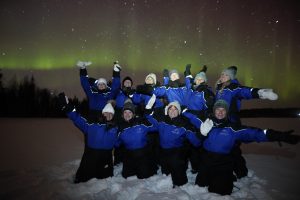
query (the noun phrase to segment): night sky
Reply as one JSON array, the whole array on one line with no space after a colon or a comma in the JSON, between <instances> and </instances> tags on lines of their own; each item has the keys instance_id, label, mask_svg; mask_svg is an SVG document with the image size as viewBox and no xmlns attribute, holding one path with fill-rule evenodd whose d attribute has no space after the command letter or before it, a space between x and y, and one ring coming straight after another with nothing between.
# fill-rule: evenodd
<instances>
[{"instance_id":1,"label":"night sky","mask_svg":"<svg viewBox=\"0 0 300 200\"><path fill-rule=\"evenodd\" d=\"M112 69L113 60L118 60L123 67L123 74L131 74L136 83L144 80L139 74L145 75L150 72L155 72L160 76L164 68L177 69L183 72L186 64L191 62L193 74L197 73L204 64L208 66L208 74L209 82L212 86L223 68L233 65L238 67L238 78L242 84L249 86L272 88L279 94L279 99L276 105L299 105L300 91L299 83L300 67L300 8L297 0L175 0L142 0L136 1L106 0L0 0L1 17L0 24L0 66L2 70L4 81L9 81L14 76L22 76L26 74L33 74L40 86L55 90L66 90L68 86L77 95L83 95L80 85L78 71L75 66L76 60L89 60L94 63L90 67L90 75L96 77L104 76L109 79L111 74L106 73Z\"/></svg>"}]
</instances>

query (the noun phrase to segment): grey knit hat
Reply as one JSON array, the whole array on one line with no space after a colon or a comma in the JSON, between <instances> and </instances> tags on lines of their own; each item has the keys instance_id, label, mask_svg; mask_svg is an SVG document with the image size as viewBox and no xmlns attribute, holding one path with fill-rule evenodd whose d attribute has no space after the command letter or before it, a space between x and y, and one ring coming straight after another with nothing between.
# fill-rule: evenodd
<instances>
[{"instance_id":1,"label":"grey knit hat","mask_svg":"<svg viewBox=\"0 0 300 200\"><path fill-rule=\"evenodd\" d=\"M216 109L219 108L225 108L225 109L228 113L229 108L228 103L224 100L220 99L216 101L213 107L213 109L214 113Z\"/></svg>"},{"instance_id":2,"label":"grey knit hat","mask_svg":"<svg viewBox=\"0 0 300 200\"><path fill-rule=\"evenodd\" d=\"M223 73L229 76L231 80L234 80L237 73L237 67L235 66L231 66L227 68L222 71L222 73Z\"/></svg>"}]
</instances>

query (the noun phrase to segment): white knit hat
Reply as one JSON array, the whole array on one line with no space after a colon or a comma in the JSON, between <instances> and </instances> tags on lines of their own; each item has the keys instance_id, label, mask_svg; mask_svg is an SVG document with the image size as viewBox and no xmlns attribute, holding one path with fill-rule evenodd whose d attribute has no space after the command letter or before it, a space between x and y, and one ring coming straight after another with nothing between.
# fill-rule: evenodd
<instances>
[{"instance_id":1,"label":"white knit hat","mask_svg":"<svg viewBox=\"0 0 300 200\"><path fill-rule=\"evenodd\" d=\"M114 114L115 112L113 107L111 103L107 103L104 108L103 107L102 113L106 113L104 112L109 113L110 113Z\"/></svg>"},{"instance_id":2,"label":"white knit hat","mask_svg":"<svg viewBox=\"0 0 300 200\"><path fill-rule=\"evenodd\" d=\"M96 85L99 85L101 83L105 84L107 87L107 82L105 78L98 78L100 79L96 80L95 84L96 82Z\"/></svg>"},{"instance_id":3,"label":"white knit hat","mask_svg":"<svg viewBox=\"0 0 300 200\"><path fill-rule=\"evenodd\" d=\"M165 115L168 115L168 110L171 106L175 106L178 110L179 114L181 113L181 107L178 101L173 101L175 102L170 102L165 108Z\"/></svg>"},{"instance_id":4,"label":"white knit hat","mask_svg":"<svg viewBox=\"0 0 300 200\"><path fill-rule=\"evenodd\" d=\"M145 83L147 79L150 78L153 80L154 85L156 85L157 81L156 74L152 73L151 73L147 75L145 79Z\"/></svg>"}]
</instances>

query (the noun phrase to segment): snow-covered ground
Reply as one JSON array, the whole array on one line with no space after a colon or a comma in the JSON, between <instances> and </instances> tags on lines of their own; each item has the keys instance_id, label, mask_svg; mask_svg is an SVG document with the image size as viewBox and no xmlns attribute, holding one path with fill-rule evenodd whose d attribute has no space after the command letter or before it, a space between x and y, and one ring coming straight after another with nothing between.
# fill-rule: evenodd
<instances>
[{"instance_id":1,"label":"snow-covered ground","mask_svg":"<svg viewBox=\"0 0 300 200\"><path fill-rule=\"evenodd\" d=\"M115 176L104 180L93 179L86 183L72 184L72 178L77 169L83 150L83 138L79 130L67 119L14 119L0 118L0 158L1 162L0 169L0 199L71 199L116 199L125 200L138 199L143 200L162 199L166 200L171 199L185 200L194 199L259 199L263 200L268 199L299 199L300 195L299 187L300 183L300 144L295 146L284 144L280 148L277 143L246 144L242 146L250 171L249 176L236 182L233 194L229 196L222 196L207 192L207 188L202 188L194 185L195 175L187 171L189 183L181 187L172 189L171 178L160 174L141 181L135 177L124 179L121 175L121 165L115 167ZM295 129L298 134L300 133L300 119L244 119L242 123L263 128L269 127L280 130Z\"/></svg>"}]
</instances>

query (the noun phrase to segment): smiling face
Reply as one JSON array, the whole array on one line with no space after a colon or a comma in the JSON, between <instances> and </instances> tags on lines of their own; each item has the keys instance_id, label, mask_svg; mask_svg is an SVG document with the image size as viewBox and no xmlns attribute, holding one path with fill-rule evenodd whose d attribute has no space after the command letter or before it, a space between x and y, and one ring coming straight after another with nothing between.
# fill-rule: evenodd
<instances>
[{"instance_id":1,"label":"smiling face","mask_svg":"<svg viewBox=\"0 0 300 200\"><path fill-rule=\"evenodd\" d=\"M199 85L204 82L205 82L204 79L200 78L196 78L198 79L195 79L195 85Z\"/></svg>"},{"instance_id":2,"label":"smiling face","mask_svg":"<svg viewBox=\"0 0 300 200\"><path fill-rule=\"evenodd\" d=\"M219 78L220 83L222 83L226 82L230 80L230 76L227 74L223 72L222 72L220 76L220 80Z\"/></svg>"},{"instance_id":3,"label":"smiling face","mask_svg":"<svg viewBox=\"0 0 300 200\"><path fill-rule=\"evenodd\" d=\"M152 77L148 77L145 79L145 83L149 85L153 85L154 83L154 81Z\"/></svg>"},{"instance_id":4,"label":"smiling face","mask_svg":"<svg viewBox=\"0 0 300 200\"><path fill-rule=\"evenodd\" d=\"M132 119L134 114L133 113L131 110L124 110L123 113L123 117L125 121L130 121Z\"/></svg>"},{"instance_id":5,"label":"smiling face","mask_svg":"<svg viewBox=\"0 0 300 200\"><path fill-rule=\"evenodd\" d=\"M169 107L168 110L168 114L170 118L174 118L178 116L179 114L179 113L178 109L174 106L173 105Z\"/></svg>"},{"instance_id":6,"label":"smiling face","mask_svg":"<svg viewBox=\"0 0 300 200\"><path fill-rule=\"evenodd\" d=\"M129 80L125 80L123 83L124 88L125 87L129 87L128 88L132 87L132 82Z\"/></svg>"},{"instance_id":7,"label":"smiling face","mask_svg":"<svg viewBox=\"0 0 300 200\"><path fill-rule=\"evenodd\" d=\"M103 115L105 117L106 121L111 121L113 117L113 114L108 112L104 112Z\"/></svg>"},{"instance_id":8,"label":"smiling face","mask_svg":"<svg viewBox=\"0 0 300 200\"><path fill-rule=\"evenodd\" d=\"M214 112L215 117L220 120L223 119L225 119L227 114L227 112L225 108L221 107L217 107Z\"/></svg>"},{"instance_id":9,"label":"smiling face","mask_svg":"<svg viewBox=\"0 0 300 200\"><path fill-rule=\"evenodd\" d=\"M100 84L97 84L98 89L101 90L105 90L106 88L106 84L102 83L98 83Z\"/></svg>"},{"instance_id":10,"label":"smiling face","mask_svg":"<svg viewBox=\"0 0 300 200\"><path fill-rule=\"evenodd\" d=\"M179 78L179 74L177 73L172 73L170 76L170 80L173 81L180 79Z\"/></svg>"}]
</instances>

